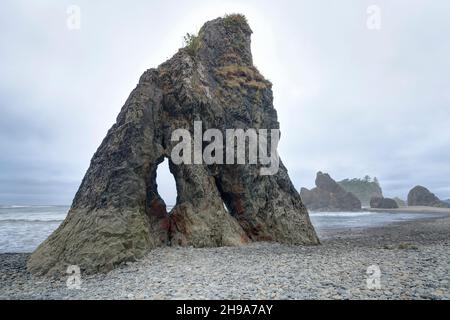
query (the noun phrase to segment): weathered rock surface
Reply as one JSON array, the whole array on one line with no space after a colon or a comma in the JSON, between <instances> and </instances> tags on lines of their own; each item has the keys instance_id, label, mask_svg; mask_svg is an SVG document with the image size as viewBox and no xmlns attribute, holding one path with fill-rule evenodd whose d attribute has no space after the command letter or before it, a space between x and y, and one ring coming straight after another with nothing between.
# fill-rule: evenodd
<instances>
[{"instance_id":1,"label":"weathered rock surface","mask_svg":"<svg viewBox=\"0 0 450 320\"><path fill-rule=\"evenodd\" d=\"M361 210L361 201L356 196L351 193L346 191L326 173L318 172L315 180L316 188L309 190L305 188L301 188L300 197L309 210L318 211L356 211Z\"/></svg>"},{"instance_id":2,"label":"weathered rock surface","mask_svg":"<svg viewBox=\"0 0 450 320\"><path fill-rule=\"evenodd\" d=\"M426 188L422 186L416 186L408 192L408 197L407 201L409 206L424 206L439 207L450 208L450 204L444 202L439 199L436 195L432 193Z\"/></svg>"},{"instance_id":3,"label":"weathered rock surface","mask_svg":"<svg viewBox=\"0 0 450 320\"><path fill-rule=\"evenodd\" d=\"M68 265L75 264L88 273L108 271L120 263L137 259L153 248L170 245L205 247L241 245L251 241L268 240L291 244L318 244L318 239L310 221L308 214L281 161L279 171L274 175L263 176L259 174L260 164L233 165L175 164L169 160L169 167L176 180L177 203L170 213L158 193L155 177L158 164L169 157L176 142L170 141L173 130L183 128L193 133L194 121L202 121L203 129L216 128L224 132L228 128L278 129L279 125L273 103L271 85L253 65L250 47L251 30L243 16L233 15L207 22L201 29L198 36L166 62L157 68L146 71L124 105L117 119L93 157L66 219L59 227L32 255L28 263L29 271L39 275L63 272ZM224 209L224 202L229 210Z\"/></svg>"},{"instance_id":4,"label":"weathered rock surface","mask_svg":"<svg viewBox=\"0 0 450 320\"><path fill-rule=\"evenodd\" d=\"M370 206L371 208L382 209L395 209L399 208L398 204L397 203L394 199L381 197L373 197L370 202Z\"/></svg>"}]
</instances>

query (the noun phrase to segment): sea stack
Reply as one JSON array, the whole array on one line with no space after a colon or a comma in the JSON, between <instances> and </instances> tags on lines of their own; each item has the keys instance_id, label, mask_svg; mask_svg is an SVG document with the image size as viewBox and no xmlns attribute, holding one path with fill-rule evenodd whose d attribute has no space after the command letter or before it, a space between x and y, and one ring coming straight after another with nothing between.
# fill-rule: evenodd
<instances>
[{"instance_id":1,"label":"sea stack","mask_svg":"<svg viewBox=\"0 0 450 320\"><path fill-rule=\"evenodd\" d=\"M373 197L383 197L382 189L376 177L373 178L373 181L368 175L362 179L355 178L351 179L345 179L338 182L347 192L351 192L353 194L361 201L362 205L366 207L370 205L370 202Z\"/></svg>"},{"instance_id":2,"label":"sea stack","mask_svg":"<svg viewBox=\"0 0 450 320\"><path fill-rule=\"evenodd\" d=\"M309 210L318 211L358 211L362 209L361 201L356 196L350 192L348 192L326 173L318 172L315 180L316 188L309 190L306 188L301 188L300 197Z\"/></svg>"},{"instance_id":3,"label":"sea stack","mask_svg":"<svg viewBox=\"0 0 450 320\"><path fill-rule=\"evenodd\" d=\"M105 272L124 262L138 259L154 248L162 246L183 246L206 247L241 245L253 241L275 241L288 244L319 244L318 239L309 218L308 213L289 177L286 169L280 159L278 172L273 175L260 175L260 164L214 164L174 164L171 160L171 151L178 142L171 141L172 131L182 128L194 134L194 121L202 121L203 130L214 128L225 134L225 129L278 129L279 125L273 103L271 84L258 71L253 64L250 44L252 31L243 15L232 15L207 22L195 37L190 37L186 47L181 49L170 59L157 68L145 71L120 112L117 119L94 155L65 220L51 236L36 249L28 263L28 268L33 274L42 275L64 272L68 265L78 265L84 273ZM177 199L175 207L169 212L158 193L156 182L156 169L165 158L169 158L169 167L176 181Z\"/></svg>"},{"instance_id":4,"label":"sea stack","mask_svg":"<svg viewBox=\"0 0 450 320\"><path fill-rule=\"evenodd\" d=\"M432 193L426 188L422 186L417 186L410 190L407 197L408 206L426 206L437 207L450 208L450 204L440 200L436 195Z\"/></svg>"},{"instance_id":5,"label":"sea stack","mask_svg":"<svg viewBox=\"0 0 450 320\"><path fill-rule=\"evenodd\" d=\"M399 207L397 201L391 198L377 197L373 197L370 201L370 206L371 208L380 209L398 209Z\"/></svg>"}]
</instances>

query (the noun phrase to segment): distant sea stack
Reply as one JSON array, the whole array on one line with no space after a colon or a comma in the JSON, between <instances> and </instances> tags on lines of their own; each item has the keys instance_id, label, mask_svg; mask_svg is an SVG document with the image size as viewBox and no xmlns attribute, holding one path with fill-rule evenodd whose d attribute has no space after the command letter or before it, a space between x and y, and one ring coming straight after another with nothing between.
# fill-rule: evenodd
<instances>
[{"instance_id":1,"label":"distant sea stack","mask_svg":"<svg viewBox=\"0 0 450 320\"><path fill-rule=\"evenodd\" d=\"M440 200L436 195L432 193L426 188L422 186L417 186L409 191L407 202L409 206L426 206L437 207L450 208L450 204Z\"/></svg>"},{"instance_id":2,"label":"distant sea stack","mask_svg":"<svg viewBox=\"0 0 450 320\"><path fill-rule=\"evenodd\" d=\"M389 198L377 197L373 197L370 202L370 206L371 208L382 209L395 209L399 208L398 204L397 203L394 199Z\"/></svg>"},{"instance_id":3,"label":"distant sea stack","mask_svg":"<svg viewBox=\"0 0 450 320\"><path fill-rule=\"evenodd\" d=\"M309 210L316 211L357 211L361 210L361 202L355 195L350 192L348 192L342 187L326 173L318 172L315 180L316 188L309 190L305 188L301 188L300 197L301 195L302 200Z\"/></svg>"},{"instance_id":4,"label":"distant sea stack","mask_svg":"<svg viewBox=\"0 0 450 320\"><path fill-rule=\"evenodd\" d=\"M171 161L172 150L180 141L171 141L173 130L184 129L194 136L194 121L202 121L202 130L217 129L225 136L225 129L278 129L279 125L274 107L271 83L262 76L253 64L250 41L252 32L243 15L231 15L207 22L200 30L198 36L188 36L186 46L157 68L145 71L120 112L117 119L91 160L90 166L74 199L66 219L50 237L38 247L29 259L28 268L33 274L41 275L65 272L68 265L79 265L83 273L105 272L126 261L132 261L144 256L149 250L163 246L181 246L208 247L241 245L253 241L275 241L294 245L319 243L307 211L289 177L286 169L280 159L279 170L273 175L260 175L260 164L211 165L201 164L176 164ZM158 165L169 157L169 166L176 182L177 198L175 207L169 212L157 189L156 172Z\"/></svg>"},{"instance_id":5,"label":"distant sea stack","mask_svg":"<svg viewBox=\"0 0 450 320\"><path fill-rule=\"evenodd\" d=\"M362 179L355 178L353 179L346 179L338 182L346 191L354 194L361 202L363 206L368 207L372 198L375 197L382 198L383 196L382 189L376 177L372 179L371 177L367 176Z\"/></svg>"}]
</instances>

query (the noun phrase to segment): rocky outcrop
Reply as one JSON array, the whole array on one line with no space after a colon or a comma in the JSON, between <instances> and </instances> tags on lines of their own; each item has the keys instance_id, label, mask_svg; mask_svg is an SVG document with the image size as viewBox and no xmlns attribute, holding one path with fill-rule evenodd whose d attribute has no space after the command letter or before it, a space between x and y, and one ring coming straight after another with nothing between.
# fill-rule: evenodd
<instances>
[{"instance_id":1,"label":"rocky outcrop","mask_svg":"<svg viewBox=\"0 0 450 320\"><path fill-rule=\"evenodd\" d=\"M79 265L84 273L107 271L124 262L135 260L156 247L172 245L205 247L241 245L253 241L276 241L289 244L319 244L318 238L310 222L309 215L280 160L278 173L271 175L260 175L261 164L175 164L169 157L178 142L170 139L175 129L185 129L194 135L194 121L202 121L202 131L214 127L225 135L225 129L278 129L277 113L273 106L271 83L264 78L253 65L250 43L251 29L243 16L233 15L207 22L196 37L189 37L187 46L157 68L146 70L117 117L117 121L109 131L91 161L90 166L74 199L67 217L59 227L31 256L27 268L34 274L52 274L64 271L68 265ZM176 180L177 198L175 207L169 212L158 193L156 181L156 168L165 158L169 158L169 167Z\"/></svg>"},{"instance_id":2,"label":"rocky outcrop","mask_svg":"<svg viewBox=\"0 0 450 320\"><path fill-rule=\"evenodd\" d=\"M373 197L370 202L370 206L371 208L382 209L395 209L399 208L398 204L397 203L394 199L381 197Z\"/></svg>"},{"instance_id":3,"label":"rocky outcrop","mask_svg":"<svg viewBox=\"0 0 450 320\"><path fill-rule=\"evenodd\" d=\"M315 185L316 183L316 188L309 190L305 188L301 188L300 197L309 210L318 211L356 211L361 210L361 202L356 196L351 193L346 191L326 173L318 172L316 178Z\"/></svg>"},{"instance_id":4,"label":"rocky outcrop","mask_svg":"<svg viewBox=\"0 0 450 320\"><path fill-rule=\"evenodd\" d=\"M376 177L372 179L368 176L364 177L366 178L360 179L356 178L350 179L345 179L338 182L347 192L351 192L353 194L360 200L363 206L370 206L370 200L374 197L383 197L382 189Z\"/></svg>"},{"instance_id":5,"label":"rocky outcrop","mask_svg":"<svg viewBox=\"0 0 450 320\"><path fill-rule=\"evenodd\" d=\"M426 188L422 186L417 186L410 190L407 197L408 206L424 206L439 207L450 208L450 204L445 203L445 202L440 200L436 195L432 193Z\"/></svg>"}]
</instances>

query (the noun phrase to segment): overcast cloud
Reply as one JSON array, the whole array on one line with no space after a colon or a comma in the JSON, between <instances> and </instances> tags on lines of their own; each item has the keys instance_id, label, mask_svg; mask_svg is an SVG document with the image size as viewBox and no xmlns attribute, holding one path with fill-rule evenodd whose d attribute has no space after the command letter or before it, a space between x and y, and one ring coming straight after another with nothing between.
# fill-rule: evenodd
<instances>
[{"instance_id":1,"label":"overcast cloud","mask_svg":"<svg viewBox=\"0 0 450 320\"><path fill-rule=\"evenodd\" d=\"M367 175L378 176L386 196L405 197L411 187L421 183L442 198L450 198L450 40L450 2L446 0L336 1L124 1L23 1L0 1L0 204L70 204L93 155L140 76L147 68L155 67L173 55L181 45L185 32L196 32L204 22L228 13L239 12L246 15L253 30L252 46L255 63L263 75L273 82L274 98L282 133L279 151L296 187L312 187L317 170L328 172L337 180ZM158 179L162 194L168 203L174 203L176 194L172 178L166 168ZM81 30L71 32L66 26L66 9L71 3L81 8ZM366 25L368 6L374 4L381 8L381 31L369 30Z\"/></svg>"}]
</instances>

